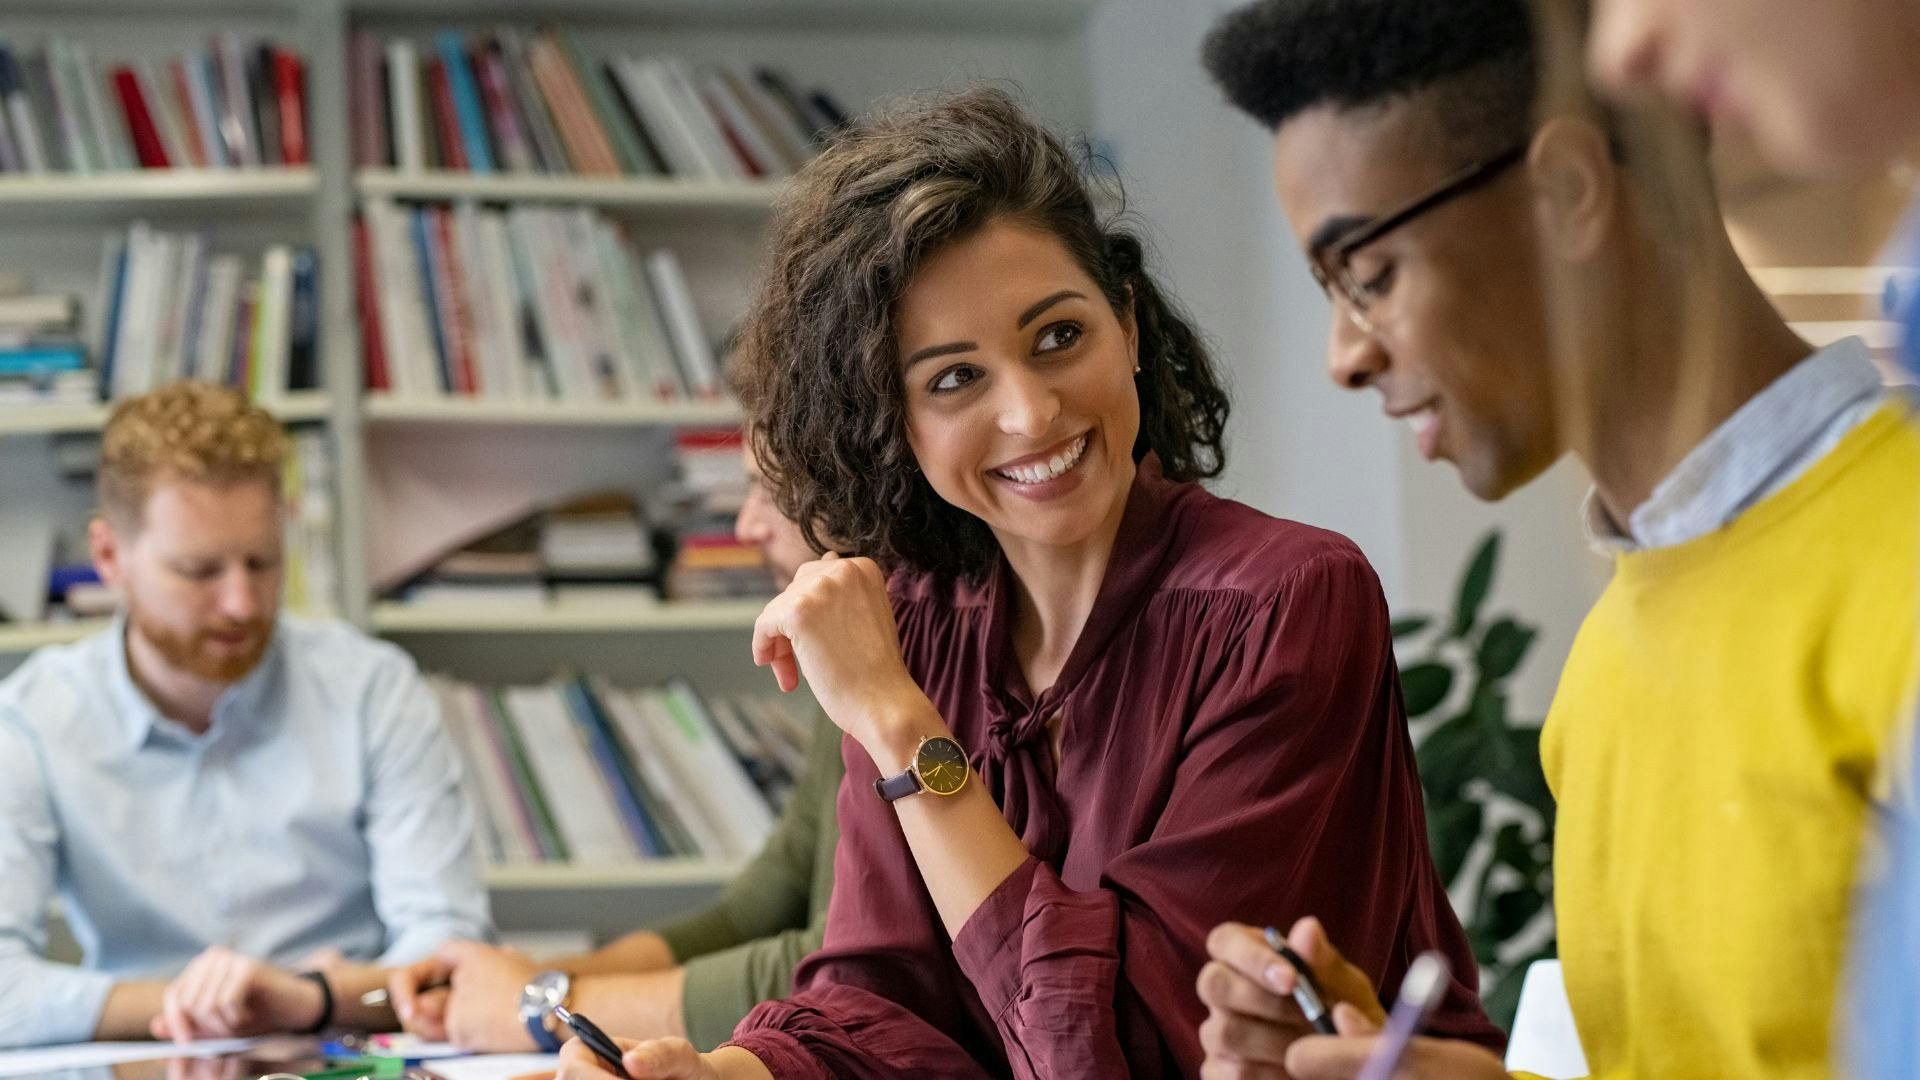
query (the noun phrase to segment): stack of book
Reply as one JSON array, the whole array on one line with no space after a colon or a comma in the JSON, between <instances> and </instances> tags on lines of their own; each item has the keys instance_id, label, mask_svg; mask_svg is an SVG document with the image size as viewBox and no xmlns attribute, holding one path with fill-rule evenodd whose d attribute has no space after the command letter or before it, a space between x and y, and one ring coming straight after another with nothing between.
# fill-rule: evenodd
<instances>
[{"instance_id":1,"label":"stack of book","mask_svg":"<svg viewBox=\"0 0 1920 1080\"><path fill-rule=\"evenodd\" d=\"M733 525L744 503L748 482L742 453L745 439L737 427L682 430L675 435L679 474L676 489L680 501L677 551L667 576L666 591L670 600L685 601L758 598L773 595L774 582L759 548L737 540Z\"/></svg>"},{"instance_id":2,"label":"stack of book","mask_svg":"<svg viewBox=\"0 0 1920 1080\"><path fill-rule=\"evenodd\" d=\"M569 29L529 34L505 28L483 36L443 30L424 46L401 36L383 42L370 31L357 31L351 47L350 99L355 166L424 170L655 177L697 180L741 180L787 176L810 157L825 134L845 121L843 112L830 96L820 90L802 95L785 75L771 68L736 65L693 65L671 57L627 57L592 64Z\"/></svg>"},{"instance_id":3,"label":"stack of book","mask_svg":"<svg viewBox=\"0 0 1920 1080\"><path fill-rule=\"evenodd\" d=\"M55 405L84 407L98 400L98 380L89 366L81 335L79 299L74 295L29 292L25 279L11 276L0 282L0 407Z\"/></svg>"},{"instance_id":4,"label":"stack of book","mask_svg":"<svg viewBox=\"0 0 1920 1080\"><path fill-rule=\"evenodd\" d=\"M371 198L355 225L354 243L360 323L367 389L406 398L453 396L513 401L665 401L723 396L719 365L676 254L667 248L643 253L614 219L590 210L524 206L504 210L473 205L407 205Z\"/></svg>"},{"instance_id":5,"label":"stack of book","mask_svg":"<svg viewBox=\"0 0 1920 1080\"><path fill-rule=\"evenodd\" d=\"M333 616L340 612L341 584L335 542L333 457L327 433L310 429L291 433L291 450L283 472L283 495L286 507L284 605L294 611L313 616Z\"/></svg>"},{"instance_id":6,"label":"stack of book","mask_svg":"<svg viewBox=\"0 0 1920 1080\"><path fill-rule=\"evenodd\" d=\"M179 378L202 379L245 388L253 398L269 401L287 392L319 388L317 263L311 248L270 245L252 273L242 256L213 252L209 235L158 233L143 222L107 242L98 289L102 302L96 347L102 393L113 399L136 395Z\"/></svg>"},{"instance_id":7,"label":"stack of book","mask_svg":"<svg viewBox=\"0 0 1920 1080\"><path fill-rule=\"evenodd\" d=\"M705 698L683 679L646 691L617 688L600 679L575 678L542 685L493 688L436 677L432 682L449 732L466 763L464 785L475 809L483 853L495 864L556 863L607 865L646 859L684 857L737 860L751 855L764 842L800 768L808 735L805 724L769 695Z\"/></svg>"},{"instance_id":8,"label":"stack of book","mask_svg":"<svg viewBox=\"0 0 1920 1080\"><path fill-rule=\"evenodd\" d=\"M227 169L308 165L306 72L302 57L283 46L221 33L206 47L162 64L142 60L100 68L83 44L57 36L32 53L0 41L0 173L95 173L142 168L186 168Z\"/></svg>"},{"instance_id":9,"label":"stack of book","mask_svg":"<svg viewBox=\"0 0 1920 1080\"><path fill-rule=\"evenodd\" d=\"M654 540L632 496L619 492L583 497L531 515L465 545L438 560L397 590L400 598L410 604L477 604L489 607L505 605L537 610L549 603L657 603L659 579Z\"/></svg>"}]
</instances>

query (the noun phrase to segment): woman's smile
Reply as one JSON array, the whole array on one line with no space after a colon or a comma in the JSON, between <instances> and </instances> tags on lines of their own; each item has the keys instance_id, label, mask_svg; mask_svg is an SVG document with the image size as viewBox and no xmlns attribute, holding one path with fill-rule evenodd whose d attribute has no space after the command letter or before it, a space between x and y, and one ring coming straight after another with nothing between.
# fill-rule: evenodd
<instances>
[{"instance_id":1,"label":"woman's smile","mask_svg":"<svg viewBox=\"0 0 1920 1080\"><path fill-rule=\"evenodd\" d=\"M999 486L1033 501L1049 501L1069 494L1080 486L1085 471L1081 466L1088 459L1087 451L1093 440L1094 431L1090 429L1035 454L1028 455L989 469L986 474Z\"/></svg>"}]
</instances>

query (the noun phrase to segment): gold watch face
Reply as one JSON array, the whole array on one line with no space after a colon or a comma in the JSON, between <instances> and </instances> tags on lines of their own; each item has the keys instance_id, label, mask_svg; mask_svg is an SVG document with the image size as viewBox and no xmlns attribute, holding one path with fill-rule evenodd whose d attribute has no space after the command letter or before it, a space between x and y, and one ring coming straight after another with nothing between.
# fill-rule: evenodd
<instances>
[{"instance_id":1,"label":"gold watch face","mask_svg":"<svg viewBox=\"0 0 1920 1080\"><path fill-rule=\"evenodd\" d=\"M965 786L969 773L969 766L964 752L957 742L945 736L925 739L919 746L915 759L915 770L924 789L934 794L945 796L957 794Z\"/></svg>"}]
</instances>

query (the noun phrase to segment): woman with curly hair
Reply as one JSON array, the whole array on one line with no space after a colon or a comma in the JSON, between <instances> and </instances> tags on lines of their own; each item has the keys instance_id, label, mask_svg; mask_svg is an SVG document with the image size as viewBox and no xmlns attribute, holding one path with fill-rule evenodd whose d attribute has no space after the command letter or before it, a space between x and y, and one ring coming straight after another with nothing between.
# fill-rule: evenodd
<instances>
[{"instance_id":1,"label":"woman with curly hair","mask_svg":"<svg viewBox=\"0 0 1920 1080\"><path fill-rule=\"evenodd\" d=\"M1391 986L1421 949L1441 949L1464 974L1476 969L1430 858L1382 596L1371 568L1348 540L1213 496L1195 482L1220 472L1227 399L1200 338L1145 271L1139 240L1101 220L1071 154L999 91L975 90L879 115L843 137L804 171L778 211L769 270L745 326L738 381L782 511L852 554L810 562L758 620L753 653L790 690L803 674L827 716L847 733L835 886L823 948L799 967L791 999L761 1005L714 1054L672 1040L627 1045L623 1066L635 1077L1096 1077L1197 1075L1203 1010L1192 989L1210 928L1229 919L1284 925L1318 911L1371 978ZM1468 982L1457 982L1435 1026L1453 1035L1498 1042ZM565 1052L563 1076L605 1075L577 1043Z\"/></svg>"}]
</instances>

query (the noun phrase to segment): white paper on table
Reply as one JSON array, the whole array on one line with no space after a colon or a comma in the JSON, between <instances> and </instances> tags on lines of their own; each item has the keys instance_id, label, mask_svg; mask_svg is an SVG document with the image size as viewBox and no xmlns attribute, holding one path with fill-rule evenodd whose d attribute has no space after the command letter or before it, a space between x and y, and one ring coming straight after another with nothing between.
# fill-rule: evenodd
<instances>
[{"instance_id":1,"label":"white paper on table","mask_svg":"<svg viewBox=\"0 0 1920 1080\"><path fill-rule=\"evenodd\" d=\"M239 1052L252 1048L263 1040L256 1038L207 1040L183 1044L151 1041L87 1043L0 1052L0 1077L34 1075L56 1070L82 1068L170 1058L203 1058Z\"/></svg>"},{"instance_id":2,"label":"white paper on table","mask_svg":"<svg viewBox=\"0 0 1920 1080\"><path fill-rule=\"evenodd\" d=\"M1560 960L1545 960L1532 963L1526 972L1505 1062L1509 1069L1528 1072L1554 1080L1588 1076L1589 1071L1568 998Z\"/></svg>"},{"instance_id":3,"label":"white paper on table","mask_svg":"<svg viewBox=\"0 0 1920 1080\"><path fill-rule=\"evenodd\" d=\"M550 1073L557 1069L560 1060L558 1054L496 1054L437 1060L422 1065L428 1073L443 1080L509 1080L530 1074Z\"/></svg>"}]
</instances>

